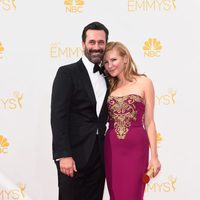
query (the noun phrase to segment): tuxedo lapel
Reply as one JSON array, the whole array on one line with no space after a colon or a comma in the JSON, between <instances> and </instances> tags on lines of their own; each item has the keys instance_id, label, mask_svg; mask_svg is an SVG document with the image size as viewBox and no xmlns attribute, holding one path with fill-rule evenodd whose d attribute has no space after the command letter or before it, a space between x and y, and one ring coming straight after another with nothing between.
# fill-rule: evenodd
<instances>
[{"instance_id":1,"label":"tuxedo lapel","mask_svg":"<svg viewBox=\"0 0 200 200\"><path fill-rule=\"evenodd\" d=\"M82 85L83 85L88 95L90 100L91 100L91 102L95 107L96 103L96 100L94 92L90 78L86 68L85 67L82 61L83 60L79 60L78 62L79 68L79 76L82 81Z\"/></svg>"},{"instance_id":2,"label":"tuxedo lapel","mask_svg":"<svg viewBox=\"0 0 200 200\"><path fill-rule=\"evenodd\" d=\"M100 114L99 117L103 111L107 108L107 101L109 93L108 84L108 80L106 76L104 76L106 83L107 88L103 103L101 109Z\"/></svg>"}]
</instances>

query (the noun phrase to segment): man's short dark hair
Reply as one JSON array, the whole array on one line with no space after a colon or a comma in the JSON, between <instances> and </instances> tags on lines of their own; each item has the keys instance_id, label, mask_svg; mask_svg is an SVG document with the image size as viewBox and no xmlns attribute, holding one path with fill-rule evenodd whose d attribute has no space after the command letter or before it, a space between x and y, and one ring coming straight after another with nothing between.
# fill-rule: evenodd
<instances>
[{"instance_id":1,"label":"man's short dark hair","mask_svg":"<svg viewBox=\"0 0 200 200\"><path fill-rule=\"evenodd\" d=\"M106 42L108 41L108 37L109 33L108 29L103 24L99 22L93 22L89 24L83 29L82 36L82 41L85 42L86 38L86 32L89 30L103 30L105 32L106 36Z\"/></svg>"}]
</instances>

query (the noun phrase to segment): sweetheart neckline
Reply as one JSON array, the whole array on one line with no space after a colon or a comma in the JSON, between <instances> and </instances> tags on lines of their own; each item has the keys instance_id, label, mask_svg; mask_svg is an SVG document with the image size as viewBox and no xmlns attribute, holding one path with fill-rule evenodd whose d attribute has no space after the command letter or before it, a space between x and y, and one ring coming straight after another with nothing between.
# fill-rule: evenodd
<instances>
[{"instance_id":1,"label":"sweetheart neckline","mask_svg":"<svg viewBox=\"0 0 200 200\"><path fill-rule=\"evenodd\" d=\"M117 98L121 98L133 95L133 96L137 96L144 100L145 99L141 96L137 94L132 93L130 94L129 94L121 96L117 96L109 95L111 97Z\"/></svg>"}]
</instances>

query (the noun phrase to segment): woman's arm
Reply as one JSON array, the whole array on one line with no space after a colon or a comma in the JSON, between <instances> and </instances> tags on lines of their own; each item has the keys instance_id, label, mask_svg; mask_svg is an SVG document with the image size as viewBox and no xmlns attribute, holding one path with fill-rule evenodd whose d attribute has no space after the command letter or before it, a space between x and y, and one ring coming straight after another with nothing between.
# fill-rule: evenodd
<instances>
[{"instance_id":1,"label":"woman's arm","mask_svg":"<svg viewBox=\"0 0 200 200\"><path fill-rule=\"evenodd\" d=\"M154 169L154 176L156 176L160 170L161 166L159 159L158 161L157 144L157 139L156 128L154 120L154 108L155 96L154 89L152 81L148 78L145 78L144 83L144 87L145 105L145 126L148 136L150 147L151 153L151 157L149 163L148 169L150 169L152 166Z\"/></svg>"}]
</instances>

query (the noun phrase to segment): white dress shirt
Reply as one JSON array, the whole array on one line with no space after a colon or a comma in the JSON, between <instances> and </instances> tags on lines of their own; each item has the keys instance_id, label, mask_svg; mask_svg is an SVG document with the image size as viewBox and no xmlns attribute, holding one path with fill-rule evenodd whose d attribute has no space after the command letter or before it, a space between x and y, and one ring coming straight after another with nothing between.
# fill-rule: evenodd
<instances>
[{"instance_id":1,"label":"white dress shirt","mask_svg":"<svg viewBox=\"0 0 200 200\"><path fill-rule=\"evenodd\" d=\"M87 57L83 56L82 59L83 63L85 66L87 70L91 81L95 96L97 104L96 108L97 116L99 116L101 109L105 96L107 88L106 86L106 82L103 74L98 73L100 72L93 73L93 71L94 63L90 62Z\"/></svg>"}]
</instances>

